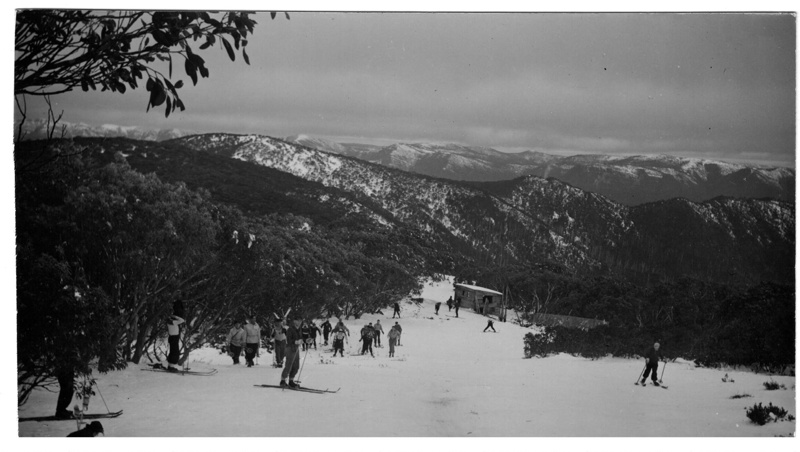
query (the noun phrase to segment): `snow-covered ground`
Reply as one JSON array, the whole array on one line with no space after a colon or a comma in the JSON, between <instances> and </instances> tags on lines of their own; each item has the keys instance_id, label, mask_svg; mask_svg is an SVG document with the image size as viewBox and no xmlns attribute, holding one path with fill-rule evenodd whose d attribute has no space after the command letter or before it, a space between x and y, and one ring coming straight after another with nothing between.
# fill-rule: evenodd
<instances>
[{"instance_id":1,"label":"snow-covered ground","mask_svg":"<svg viewBox=\"0 0 800 452\"><path fill-rule=\"evenodd\" d=\"M125 410L120 418L102 420L107 437L456 437L766 437L795 435L796 422L780 422L757 426L745 416L745 408L760 402L780 406L796 417L795 377L759 375L747 372L698 368L686 361L669 362L663 377L669 389L633 385L643 366L643 360L611 358L592 360L563 355L539 359L524 359L522 338L529 330L510 323L495 322L496 333L483 333L487 318L463 308L458 319L443 303L438 316L434 315L434 301L445 301L453 289L449 281L426 286L421 304L402 303L402 319L391 319L391 309L384 315L369 315L345 321L352 334L344 357L333 358L325 346L308 352L301 378L304 387L342 389L337 394L314 394L259 388L253 385L279 383L281 369L270 367L272 356L263 350L257 367L232 366L229 358L210 348L193 353L190 366L195 369L219 369L215 376L187 376L141 371L144 364L97 377L99 388L110 410ZM388 358L388 340L384 338L384 348L375 348L376 357L359 355L358 332L363 325L380 320L386 332L397 321L404 330L395 358ZM20 437L63 437L75 429L73 421L18 423ZM52 415L57 394L38 390L18 413L20 417ZM196 447L228 450L228 443L193 440ZM97 396L92 399L89 412L105 412L104 402ZM650 440L637 446L661 451L666 443ZM787 388L768 392L762 384L772 379ZM582 443L582 450L608 447L608 443ZM383 450L392 444L377 439L370 447ZM266 451L283 443L263 443ZM180 443L169 442L169 449L184 448ZM722 382L726 372L731 382ZM736 394L750 397L732 399Z\"/></svg>"}]
</instances>

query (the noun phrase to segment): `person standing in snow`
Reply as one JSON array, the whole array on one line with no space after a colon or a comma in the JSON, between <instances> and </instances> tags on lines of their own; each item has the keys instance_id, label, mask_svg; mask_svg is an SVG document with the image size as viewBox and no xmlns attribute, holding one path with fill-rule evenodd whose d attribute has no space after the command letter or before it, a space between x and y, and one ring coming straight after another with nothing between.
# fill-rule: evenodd
<instances>
[{"instance_id":1,"label":"person standing in snow","mask_svg":"<svg viewBox=\"0 0 800 452\"><path fill-rule=\"evenodd\" d=\"M400 342L402 331L402 327L398 324L400 323L396 322L393 328L395 328L396 329L398 333L397 340L397 345L399 346L401 345Z\"/></svg>"},{"instance_id":2,"label":"person standing in snow","mask_svg":"<svg viewBox=\"0 0 800 452\"><path fill-rule=\"evenodd\" d=\"M449 313L452 309L453 305L453 301L452 296L450 296L447 301L446 303L448 307L448 308Z\"/></svg>"},{"instance_id":3,"label":"person standing in snow","mask_svg":"<svg viewBox=\"0 0 800 452\"><path fill-rule=\"evenodd\" d=\"M184 323L184 319L176 315L171 315L167 322L169 351L167 357L168 367L166 370L170 372L177 372L180 370L176 367L180 358L179 343L180 325Z\"/></svg>"},{"instance_id":4,"label":"person standing in snow","mask_svg":"<svg viewBox=\"0 0 800 452\"><path fill-rule=\"evenodd\" d=\"M288 386L293 388L298 386L293 380L299 370L300 360L300 347L304 342L300 331L301 321L300 317L295 317L286 332L286 338L287 342L286 349L286 364L281 374L280 386L287 386L286 378L289 378Z\"/></svg>"},{"instance_id":5,"label":"person standing in snow","mask_svg":"<svg viewBox=\"0 0 800 452\"><path fill-rule=\"evenodd\" d=\"M318 333L321 333L321 331L317 325L312 320L308 322L310 330L310 338L311 340L308 346L313 345L314 349L317 350L316 338Z\"/></svg>"},{"instance_id":6,"label":"person standing in snow","mask_svg":"<svg viewBox=\"0 0 800 452\"><path fill-rule=\"evenodd\" d=\"M246 333L242 326L241 321L236 320L232 328L228 333L226 341L234 365L238 365L242 349L245 345Z\"/></svg>"},{"instance_id":7,"label":"person standing in snow","mask_svg":"<svg viewBox=\"0 0 800 452\"><path fill-rule=\"evenodd\" d=\"M261 334L261 328L256 322L254 316L247 316L247 323L244 328L246 334L245 343L245 356L247 367L251 367L255 365L254 359L259 353Z\"/></svg>"},{"instance_id":8,"label":"person standing in snow","mask_svg":"<svg viewBox=\"0 0 800 452\"><path fill-rule=\"evenodd\" d=\"M436 302L435 305L435 314L438 315L441 304L441 302Z\"/></svg>"},{"instance_id":9,"label":"person standing in snow","mask_svg":"<svg viewBox=\"0 0 800 452\"><path fill-rule=\"evenodd\" d=\"M485 332L490 328L491 328L493 332L497 332L496 331L493 325L493 320L491 319L489 319L486 328L482 331Z\"/></svg>"},{"instance_id":10,"label":"person standing in snow","mask_svg":"<svg viewBox=\"0 0 800 452\"><path fill-rule=\"evenodd\" d=\"M323 333L324 345L326 346L328 345L328 341L329 335L332 330L332 326L327 318L324 323L321 325L322 333Z\"/></svg>"},{"instance_id":11,"label":"person standing in snow","mask_svg":"<svg viewBox=\"0 0 800 452\"><path fill-rule=\"evenodd\" d=\"M400 318L400 307L398 302L395 302L394 305L394 311L392 319L393 318Z\"/></svg>"},{"instance_id":12,"label":"person standing in snow","mask_svg":"<svg viewBox=\"0 0 800 452\"><path fill-rule=\"evenodd\" d=\"M654 385L658 386L659 384L657 381L657 374L658 364L660 357L659 349L661 345L656 341L653 346L644 354L646 360L646 364L644 373L640 384L644 386L646 382L647 377L652 372L652 376L651 378Z\"/></svg>"},{"instance_id":13,"label":"person standing in snow","mask_svg":"<svg viewBox=\"0 0 800 452\"><path fill-rule=\"evenodd\" d=\"M304 351L308 349L311 341L311 328L307 320L303 320L300 328L301 336L303 340L302 349Z\"/></svg>"},{"instance_id":14,"label":"person standing in snow","mask_svg":"<svg viewBox=\"0 0 800 452\"><path fill-rule=\"evenodd\" d=\"M396 327L393 326L387 336L389 339L389 357L393 357L395 352L395 346L399 338L400 334Z\"/></svg>"},{"instance_id":15,"label":"person standing in snow","mask_svg":"<svg viewBox=\"0 0 800 452\"><path fill-rule=\"evenodd\" d=\"M458 318L459 316L458 314L460 306L461 306L461 298L459 297L457 297L454 305L455 311L455 317Z\"/></svg>"},{"instance_id":16,"label":"person standing in snow","mask_svg":"<svg viewBox=\"0 0 800 452\"><path fill-rule=\"evenodd\" d=\"M361 337L359 340L362 344L362 348L361 355L365 355L368 350L373 358L374 356L371 345L372 341L372 329L371 325L365 325L361 330Z\"/></svg>"},{"instance_id":17,"label":"person standing in snow","mask_svg":"<svg viewBox=\"0 0 800 452\"><path fill-rule=\"evenodd\" d=\"M380 348L382 347L381 342L381 334L383 334L384 333L380 320L377 320L375 325L373 326L374 340L376 347Z\"/></svg>"},{"instance_id":18,"label":"person standing in snow","mask_svg":"<svg viewBox=\"0 0 800 452\"><path fill-rule=\"evenodd\" d=\"M279 368L282 367L286 351L286 328L283 323L283 321L276 321L273 328L272 337L274 348L274 352L275 366Z\"/></svg>"},{"instance_id":19,"label":"person standing in snow","mask_svg":"<svg viewBox=\"0 0 800 452\"><path fill-rule=\"evenodd\" d=\"M343 357L344 343L347 339L346 333L341 329L336 329L333 334L333 348L334 352L333 355L335 358L337 351L339 352L341 357Z\"/></svg>"}]
</instances>

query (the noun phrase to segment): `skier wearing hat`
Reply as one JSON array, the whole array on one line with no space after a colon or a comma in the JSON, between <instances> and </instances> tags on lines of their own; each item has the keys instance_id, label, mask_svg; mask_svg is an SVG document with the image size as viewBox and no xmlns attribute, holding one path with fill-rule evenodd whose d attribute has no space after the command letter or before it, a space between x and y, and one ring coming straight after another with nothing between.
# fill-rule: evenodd
<instances>
[{"instance_id":1,"label":"skier wearing hat","mask_svg":"<svg viewBox=\"0 0 800 452\"><path fill-rule=\"evenodd\" d=\"M640 383L643 387L645 385L647 377L652 372L652 381L655 386L659 386L659 383L657 381L657 374L658 364L660 357L659 349L661 345L656 341L653 346L644 354L646 361L646 367L642 379Z\"/></svg>"}]
</instances>

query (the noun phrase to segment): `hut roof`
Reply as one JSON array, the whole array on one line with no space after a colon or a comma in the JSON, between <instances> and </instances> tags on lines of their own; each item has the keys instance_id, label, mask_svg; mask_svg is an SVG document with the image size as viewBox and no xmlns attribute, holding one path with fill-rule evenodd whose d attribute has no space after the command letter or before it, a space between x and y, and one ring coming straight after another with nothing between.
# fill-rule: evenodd
<instances>
[{"instance_id":1,"label":"hut roof","mask_svg":"<svg viewBox=\"0 0 800 452\"><path fill-rule=\"evenodd\" d=\"M465 288L470 290L483 292L502 296L503 294L500 292L490 289L478 286L471 285L465 284L455 284L455 286Z\"/></svg>"}]
</instances>

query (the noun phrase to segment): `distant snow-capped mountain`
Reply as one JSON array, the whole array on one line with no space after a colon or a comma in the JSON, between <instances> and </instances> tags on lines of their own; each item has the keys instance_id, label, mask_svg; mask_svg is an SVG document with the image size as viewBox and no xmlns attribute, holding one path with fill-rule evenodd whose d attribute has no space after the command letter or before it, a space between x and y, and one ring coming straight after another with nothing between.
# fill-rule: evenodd
<instances>
[{"instance_id":1,"label":"distant snow-capped mountain","mask_svg":"<svg viewBox=\"0 0 800 452\"><path fill-rule=\"evenodd\" d=\"M504 153L491 148L467 146L456 144L400 143L381 148L353 151L351 145L336 145L328 140L324 147L308 137L301 144L312 148L354 157L411 172L442 178L475 182L508 180L529 174L545 178L552 177L582 189L595 192L627 205L636 205L649 202L682 197L692 201L704 201L720 196L748 198L768 198L793 201L795 188L795 170L790 168L767 168L692 158L682 158L664 155L644 156L584 155L561 157L540 152Z\"/></svg>"},{"instance_id":2,"label":"distant snow-capped mountain","mask_svg":"<svg viewBox=\"0 0 800 452\"><path fill-rule=\"evenodd\" d=\"M93 137L121 137L139 140L154 141L163 141L195 134L196 131L176 129L148 129L140 127L105 124L97 126L83 123L72 123L61 120L52 136L56 138ZM28 120L22 125L23 140L35 140L48 138L48 126L46 120ZM14 130L16 135L18 128L18 122Z\"/></svg>"},{"instance_id":3,"label":"distant snow-capped mountain","mask_svg":"<svg viewBox=\"0 0 800 452\"><path fill-rule=\"evenodd\" d=\"M416 229L443 249L452 246L523 262L550 260L575 271L592 273L604 269L642 279L652 274L665 274L675 278L687 276L720 282L774 280L790 280L794 274L794 203L771 200L720 198L699 203L680 198L628 207L601 195L555 179L527 176L505 181L464 184L414 174L317 150L264 136L247 135L206 134L174 140L174 144L271 168L353 195L366 207L368 200L378 206L373 215L382 224L402 223ZM692 162L693 171L739 172L735 167L710 168L704 163ZM658 162L671 168L671 158L659 158Z\"/></svg>"}]
</instances>

